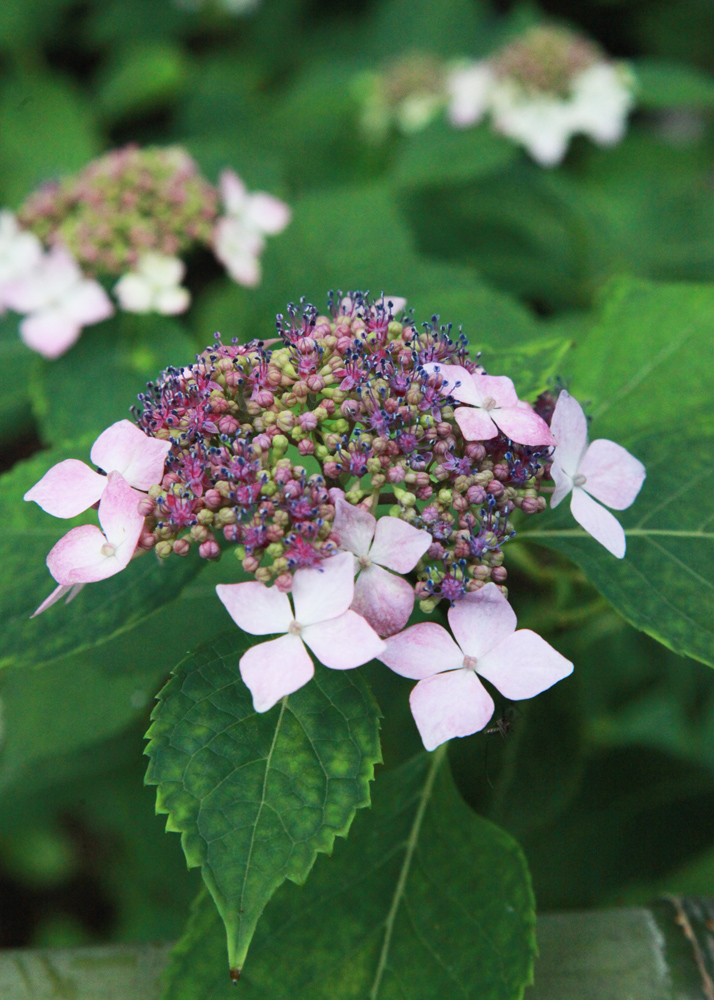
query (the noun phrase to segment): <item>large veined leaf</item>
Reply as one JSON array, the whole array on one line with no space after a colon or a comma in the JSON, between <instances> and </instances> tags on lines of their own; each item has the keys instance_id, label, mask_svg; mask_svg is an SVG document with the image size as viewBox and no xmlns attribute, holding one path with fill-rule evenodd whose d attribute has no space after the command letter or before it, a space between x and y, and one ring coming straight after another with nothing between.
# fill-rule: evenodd
<instances>
[{"instance_id":1,"label":"large veined leaf","mask_svg":"<svg viewBox=\"0 0 714 1000\"><path fill-rule=\"evenodd\" d=\"M55 586L45 564L47 554L60 537L78 523L97 523L93 511L71 520L55 518L43 512L33 503L23 501L22 496L55 463L71 457L87 460L92 437L77 444L42 452L17 465L0 480L0 505L3 511L5 529L0 540L0 558L3 568L0 590L0 619L3 623L0 644L0 666L39 665L69 653L100 646L119 633L129 629L175 597L199 570L203 561L192 555L184 560L172 559L161 565L152 552L133 560L124 571L107 580L87 585L69 605L59 602L34 620L29 617Z\"/></svg>"},{"instance_id":2,"label":"large veined leaf","mask_svg":"<svg viewBox=\"0 0 714 1000\"><path fill-rule=\"evenodd\" d=\"M539 525L519 533L519 538L546 545L571 557L585 572L591 581L629 622L674 650L714 666L714 617L711 610L714 591L714 471L711 458L714 439L710 436L688 437L677 428L674 433L651 435L629 443L629 448L646 466L648 476L634 505L618 514L627 538L626 558L617 560L572 520L567 499L553 512L538 518ZM600 421L592 428L599 437Z\"/></svg>"},{"instance_id":3,"label":"large veined leaf","mask_svg":"<svg viewBox=\"0 0 714 1000\"><path fill-rule=\"evenodd\" d=\"M373 809L358 816L348 842L337 846L333 859L320 861L305 888L282 887L268 907L259 926L241 987L247 1000L427 1000L437 997L457 997L478 1000L517 1000L531 980L535 948L534 902L523 854L507 833L473 813L458 796L450 775L444 746L430 756L423 752L400 767L383 775L375 788ZM171 958L165 981L164 1000L220 1000L231 995L224 970L220 968L221 927L208 894L197 900L186 932Z\"/></svg>"},{"instance_id":4,"label":"large veined leaf","mask_svg":"<svg viewBox=\"0 0 714 1000\"><path fill-rule=\"evenodd\" d=\"M308 877L318 852L330 853L336 836L346 836L357 809L369 805L369 783L380 758L378 708L359 672L318 669L314 679L299 691L285 698L268 713L257 714L239 672L239 661L247 646L246 636L235 630L200 648L175 668L174 676L160 694L149 735L147 783L157 785L157 811L168 814L167 829L180 833L189 867L199 866L226 925L230 967L240 973L262 910L285 878L301 884Z\"/></svg>"},{"instance_id":5,"label":"large veined leaf","mask_svg":"<svg viewBox=\"0 0 714 1000\"><path fill-rule=\"evenodd\" d=\"M648 282L623 279L612 283L606 298L601 318L588 336L580 342L572 360L572 391L583 404L591 403L586 412L594 418L597 436L610 437L625 445L639 436L657 428L685 431L694 424L711 424L712 400L714 396L714 367L710 360L714 314L714 287L692 285L659 285ZM681 448L671 458L678 458Z\"/></svg>"}]
</instances>

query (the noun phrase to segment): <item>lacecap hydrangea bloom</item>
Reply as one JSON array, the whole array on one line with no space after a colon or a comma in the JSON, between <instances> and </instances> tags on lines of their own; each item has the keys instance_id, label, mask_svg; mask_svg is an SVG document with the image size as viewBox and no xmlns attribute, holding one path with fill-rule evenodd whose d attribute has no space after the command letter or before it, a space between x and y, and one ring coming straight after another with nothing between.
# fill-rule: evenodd
<instances>
[{"instance_id":1,"label":"lacecap hydrangea bloom","mask_svg":"<svg viewBox=\"0 0 714 1000\"><path fill-rule=\"evenodd\" d=\"M353 92L361 107L361 125L366 137L375 141L383 141L393 128L407 135L417 132L428 126L440 112L446 103L446 69L440 60L427 53L414 51L397 57L378 70L362 72L354 81Z\"/></svg>"},{"instance_id":2,"label":"lacecap hydrangea bloom","mask_svg":"<svg viewBox=\"0 0 714 1000\"><path fill-rule=\"evenodd\" d=\"M447 81L449 96L449 118L458 128L474 125L488 114L496 130L522 144L542 166L554 166L562 160L573 135L583 133L602 146L614 145L624 136L628 114L634 105L635 83L633 74L625 64L609 60L595 44L571 31L558 27L535 27L487 60L465 62L451 71Z\"/></svg>"},{"instance_id":3,"label":"lacecap hydrangea bloom","mask_svg":"<svg viewBox=\"0 0 714 1000\"><path fill-rule=\"evenodd\" d=\"M331 669L352 669L374 658L419 681L411 705L426 747L483 729L494 706L476 674L490 681L509 698L529 698L568 674L573 666L529 630L515 632L515 616L509 605L503 554L520 518L537 515L547 508L541 490L552 474L557 491L582 490L620 510L634 499L645 471L624 449L595 442L587 449L580 422L569 411L573 399L563 392L553 414L553 395L522 401L508 375L488 375L463 335L433 319L418 328L397 298L331 295L325 314L304 302L278 316L276 337L242 344L217 341L187 366L167 369L139 398L134 424L122 420L100 435L90 455L100 473L73 459L57 465L25 496L56 516L68 517L98 502L101 530L73 529L51 552L47 563L59 586L38 612L80 583L98 581L152 550L161 560L185 556L194 548L202 558L216 560L230 548L253 581L218 586L217 593L235 623L250 635L280 637L255 644L241 658L241 674L261 712L310 680L314 656ZM438 624L406 628L416 600L427 615L445 600L455 641ZM436 654L427 662L419 651L433 646ZM594 536L614 550L599 530Z\"/></svg>"},{"instance_id":4,"label":"lacecap hydrangea bloom","mask_svg":"<svg viewBox=\"0 0 714 1000\"><path fill-rule=\"evenodd\" d=\"M21 207L17 217L7 211L0 214L0 308L11 308L25 317L20 324L21 337L33 349L51 359L63 354L77 339L83 327L109 317L115 311L110 292L119 308L127 312L175 315L189 308L190 292L182 283L186 274L185 255L201 246L212 252L234 280L250 287L260 282L259 258L265 248L265 236L280 233L290 221L290 209L268 193L248 193L240 179L230 170L223 171L218 188L202 177L195 162L182 147L147 147L128 146L95 159L77 175L42 185Z\"/></svg>"}]
</instances>

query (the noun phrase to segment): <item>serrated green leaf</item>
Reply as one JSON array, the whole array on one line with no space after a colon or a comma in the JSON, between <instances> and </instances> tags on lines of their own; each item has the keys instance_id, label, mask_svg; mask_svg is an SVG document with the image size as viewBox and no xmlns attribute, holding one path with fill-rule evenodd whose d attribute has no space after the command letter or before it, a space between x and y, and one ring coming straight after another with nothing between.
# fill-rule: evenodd
<instances>
[{"instance_id":1,"label":"serrated green leaf","mask_svg":"<svg viewBox=\"0 0 714 1000\"><path fill-rule=\"evenodd\" d=\"M486 125L478 128L456 129L440 119L429 127L406 140L399 153L395 175L395 182L402 187L433 186L458 183L482 178L504 168L519 155L514 143L496 134Z\"/></svg>"},{"instance_id":2,"label":"serrated green leaf","mask_svg":"<svg viewBox=\"0 0 714 1000\"><path fill-rule=\"evenodd\" d=\"M357 809L369 805L369 783L380 758L377 706L359 673L317 669L314 680L264 714L257 714L239 672L239 661L248 644L247 637L235 630L200 648L175 668L174 676L160 694L149 733L147 783L157 785L157 811L168 814L167 829L180 833L189 867L201 866L203 876L226 925L230 966L240 971L264 906L284 879L303 884L319 852L330 853L336 836L346 836Z\"/></svg>"},{"instance_id":3,"label":"serrated green leaf","mask_svg":"<svg viewBox=\"0 0 714 1000\"><path fill-rule=\"evenodd\" d=\"M148 617L157 609L172 600L199 571L202 561L196 556L161 564L151 552L133 560L126 569L107 580L87 585L69 605L59 602L34 620L29 617L55 586L45 564L46 556L52 547L66 532L79 523L96 523L96 515L91 511L70 520L54 518L39 509L35 504L23 501L22 496L55 463L71 457L87 460L92 437L80 443L42 452L17 465L0 479L0 506L4 512L5 529L0 540L0 560L4 569L0 591L0 619L4 625L0 646L0 666L40 665L69 653L98 647Z\"/></svg>"},{"instance_id":4,"label":"serrated green leaf","mask_svg":"<svg viewBox=\"0 0 714 1000\"><path fill-rule=\"evenodd\" d=\"M519 532L519 538L546 545L571 557L585 572L590 580L629 622L678 653L692 657L714 666L714 618L711 613L714 582L714 469L710 458L714 441L711 435L692 437L672 432L651 435L629 443L628 448L644 463L648 474L640 494L631 508L618 513L628 541L625 559L616 559L574 522L566 499L557 510L538 518L543 525ZM592 429L599 437L600 421Z\"/></svg>"},{"instance_id":5,"label":"serrated green leaf","mask_svg":"<svg viewBox=\"0 0 714 1000\"><path fill-rule=\"evenodd\" d=\"M432 1000L436 997L461 997L476 1000L518 1000L531 979L535 950L534 902L523 854L507 833L470 811L455 790L442 747L430 756L424 753L382 777L375 787L373 809L358 816L348 842L337 845L333 859L320 861L304 889L282 886L266 910L256 936L241 987L247 1000L379 1000ZM231 995L224 971L217 964L222 929L208 895L197 900L186 934L173 953L165 978L164 1000L220 1000Z\"/></svg>"},{"instance_id":6,"label":"serrated green leaf","mask_svg":"<svg viewBox=\"0 0 714 1000\"><path fill-rule=\"evenodd\" d=\"M690 429L698 423L710 423L711 406L714 395L714 367L709 361L714 325L714 287L702 285L658 285L650 282L621 279L611 283L605 296L600 320L578 346L572 357L572 391L594 419L598 436L611 436L624 445L656 427Z\"/></svg>"},{"instance_id":7,"label":"serrated green leaf","mask_svg":"<svg viewBox=\"0 0 714 1000\"><path fill-rule=\"evenodd\" d=\"M137 393L145 389L147 381L155 378L162 368L190 363L195 358L195 346L185 326L174 319L162 316L144 316L122 313L109 320L87 328L73 349L55 361L42 364L32 384L33 407L43 439L52 445L86 434L97 435L114 421L129 417L130 407L137 402Z\"/></svg>"}]
</instances>

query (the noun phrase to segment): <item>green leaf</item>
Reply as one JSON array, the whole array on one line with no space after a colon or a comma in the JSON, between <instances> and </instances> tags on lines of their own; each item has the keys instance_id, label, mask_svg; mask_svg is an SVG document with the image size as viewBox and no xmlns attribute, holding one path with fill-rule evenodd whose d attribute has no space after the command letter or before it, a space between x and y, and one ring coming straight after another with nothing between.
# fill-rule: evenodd
<instances>
[{"instance_id":1,"label":"green leaf","mask_svg":"<svg viewBox=\"0 0 714 1000\"><path fill-rule=\"evenodd\" d=\"M580 341L572 360L572 391L593 417L598 436L615 438L619 443L627 445L637 437L656 428L690 430L698 424L706 425L714 391L714 367L709 362L714 315L714 287L681 284L659 285L650 282L621 279L610 284L603 305L601 318L587 337Z\"/></svg>"},{"instance_id":2,"label":"green leaf","mask_svg":"<svg viewBox=\"0 0 714 1000\"><path fill-rule=\"evenodd\" d=\"M3 389L0 399L0 444L25 436L31 429L31 423L28 419L30 404L30 383L33 371L40 363L38 357L25 346L20 339L18 330L19 318L11 313L6 313L0 320L0 365L5 373L14 373L4 380Z\"/></svg>"},{"instance_id":3,"label":"green leaf","mask_svg":"<svg viewBox=\"0 0 714 1000\"><path fill-rule=\"evenodd\" d=\"M480 6L468 0L387 0L377 7L375 15L369 28L370 49L384 59L392 59L395 53L413 51L416 59L420 53L431 52L443 57L463 56L479 38L483 27L479 20Z\"/></svg>"},{"instance_id":4,"label":"green leaf","mask_svg":"<svg viewBox=\"0 0 714 1000\"><path fill-rule=\"evenodd\" d=\"M112 122L122 119L132 114L146 112L170 103L187 81L189 69L186 58L179 47L166 41L144 41L123 47L113 54L111 62L106 67L96 84L96 98L99 109L105 120Z\"/></svg>"},{"instance_id":5,"label":"green leaf","mask_svg":"<svg viewBox=\"0 0 714 1000\"><path fill-rule=\"evenodd\" d=\"M574 522L566 499L557 510L538 518L543 525L519 532L519 538L548 546L572 558L585 572L590 580L629 622L678 653L692 657L714 666L714 619L712 615L712 594L714 587L714 467L711 460L713 437L686 437L677 420L677 433L651 435L629 443L628 447L645 465L648 474L640 494L632 507L617 514L627 537L626 558L618 560ZM600 420L592 428L599 437Z\"/></svg>"},{"instance_id":6,"label":"green leaf","mask_svg":"<svg viewBox=\"0 0 714 1000\"><path fill-rule=\"evenodd\" d=\"M77 444L42 452L16 466L0 479L0 506L4 512L5 529L0 540L0 560L4 569L0 591L0 619L4 623L0 650L0 666L40 665L70 652L99 647L116 635L126 631L174 598L201 568L202 561L195 556L160 564L151 552L134 559L124 571L107 580L87 585L69 605L59 602L34 620L29 617L55 585L46 568L45 559L52 546L77 523L96 523L96 515L91 511L72 520L53 518L22 498L24 494L55 463L71 457L87 460L91 441L91 437Z\"/></svg>"},{"instance_id":7,"label":"green leaf","mask_svg":"<svg viewBox=\"0 0 714 1000\"><path fill-rule=\"evenodd\" d=\"M377 706L359 673L319 669L311 682L264 714L257 714L239 672L239 661L247 646L246 636L234 630L193 653L175 669L173 678L160 694L149 733L147 783L158 785L157 811L168 813L167 829L180 833L189 867L201 866L203 876L226 925L230 966L240 971L265 904L285 878L303 884L319 852L331 853L335 837L346 836L357 809L369 805L369 783L380 757Z\"/></svg>"},{"instance_id":8,"label":"green leaf","mask_svg":"<svg viewBox=\"0 0 714 1000\"><path fill-rule=\"evenodd\" d=\"M147 381L155 379L161 368L189 363L195 358L195 346L186 328L176 320L161 316L143 316L123 313L86 329L73 349L55 361L43 363L32 385L33 405L43 439L52 444L72 439L86 433L97 435L113 422L129 416L130 407L137 402L137 394L145 389Z\"/></svg>"},{"instance_id":9,"label":"green leaf","mask_svg":"<svg viewBox=\"0 0 714 1000\"><path fill-rule=\"evenodd\" d=\"M513 380L521 398L533 400L551 384L556 377L568 369L572 340L562 337L538 337L512 346L491 345L478 341L478 349L482 351L482 361L487 370L495 374L508 376Z\"/></svg>"},{"instance_id":10,"label":"green leaf","mask_svg":"<svg viewBox=\"0 0 714 1000\"><path fill-rule=\"evenodd\" d=\"M671 62L653 57L646 57L633 62L638 84L637 100L639 106L655 110L684 108L689 109L714 109L714 77L700 69L683 63Z\"/></svg>"},{"instance_id":11,"label":"green leaf","mask_svg":"<svg viewBox=\"0 0 714 1000\"><path fill-rule=\"evenodd\" d=\"M99 151L99 140L87 106L71 85L59 77L22 75L4 84L0 93L0 172L2 201L17 205L39 183L79 169Z\"/></svg>"},{"instance_id":12,"label":"green leaf","mask_svg":"<svg viewBox=\"0 0 714 1000\"><path fill-rule=\"evenodd\" d=\"M517 1000L531 981L535 949L534 901L523 854L507 833L473 813L457 795L449 770L444 746L431 755L423 753L392 772L384 773L375 788L373 810L358 816L348 843L337 845L333 859L320 861L309 883L300 890L286 885L278 891L259 926L241 987L247 1000L368 1000L431 1000L439 996L494 1000ZM218 965L221 926L207 895L197 900L186 934L172 955L165 979L164 1000L219 1000L230 995L224 972Z\"/></svg>"},{"instance_id":13,"label":"green leaf","mask_svg":"<svg viewBox=\"0 0 714 1000\"><path fill-rule=\"evenodd\" d=\"M404 187L450 184L482 178L504 168L519 155L517 148L513 143L497 135L487 126L465 129L456 129L444 121L439 120L429 127L406 140L399 154L395 175L396 183Z\"/></svg>"}]
</instances>

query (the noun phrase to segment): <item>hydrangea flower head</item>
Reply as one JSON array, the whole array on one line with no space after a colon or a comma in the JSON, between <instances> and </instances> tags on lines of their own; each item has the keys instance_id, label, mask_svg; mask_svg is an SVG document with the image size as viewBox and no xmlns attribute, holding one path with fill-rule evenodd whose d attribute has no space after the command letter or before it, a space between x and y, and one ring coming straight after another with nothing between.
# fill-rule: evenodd
<instances>
[{"instance_id":1,"label":"hydrangea flower head","mask_svg":"<svg viewBox=\"0 0 714 1000\"><path fill-rule=\"evenodd\" d=\"M422 130L433 120L445 102L444 79L444 69L440 61L430 54L416 51L397 57L379 71L364 73L355 81L354 90L362 106L362 127L367 137L381 142L393 127L405 134L411 134Z\"/></svg>"},{"instance_id":2,"label":"hydrangea flower head","mask_svg":"<svg viewBox=\"0 0 714 1000\"><path fill-rule=\"evenodd\" d=\"M174 315L186 311L190 302L190 295L187 289L180 286L185 274L185 266L179 258L166 256L154 252L150 252L140 257L135 270L123 275L114 289L121 308L126 311L141 313L155 312L165 315Z\"/></svg>"},{"instance_id":3,"label":"hydrangea flower head","mask_svg":"<svg viewBox=\"0 0 714 1000\"><path fill-rule=\"evenodd\" d=\"M551 427L556 441L550 473L556 485L551 500L551 507L556 507L572 491L571 512L578 523L617 558L623 558L626 550L625 532L619 522L605 507L620 510L628 508L635 500L647 475L644 465L617 443L604 439L598 439L588 444L587 421L581 405L564 389L560 394L552 419Z\"/></svg>"},{"instance_id":4,"label":"hydrangea flower head","mask_svg":"<svg viewBox=\"0 0 714 1000\"><path fill-rule=\"evenodd\" d=\"M463 127L475 124L488 112L496 130L522 144L542 166L553 166L562 160L572 136L581 132L603 146L619 142L624 134L627 116L634 103L634 77L625 65L609 61L594 43L566 29L555 27L534 27L486 61L456 66L447 81L450 94L449 116L453 124Z\"/></svg>"}]
</instances>

